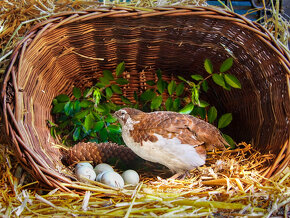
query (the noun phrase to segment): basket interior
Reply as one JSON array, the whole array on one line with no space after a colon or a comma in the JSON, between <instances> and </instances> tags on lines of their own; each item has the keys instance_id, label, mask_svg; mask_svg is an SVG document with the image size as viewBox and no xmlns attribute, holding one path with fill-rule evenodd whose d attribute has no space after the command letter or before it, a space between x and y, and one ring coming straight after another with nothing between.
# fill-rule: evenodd
<instances>
[{"instance_id":1,"label":"basket interior","mask_svg":"<svg viewBox=\"0 0 290 218\"><path fill-rule=\"evenodd\" d=\"M50 25L46 26L46 30L38 30L34 38L26 40L17 63L16 81L18 89L15 94L18 99L15 104L17 120L26 142L38 154L47 154L42 156L47 164L61 166L59 149L55 147L46 121L53 119L51 115L52 101L55 96L64 93L71 95L73 86L85 88L94 85L105 69L113 70L119 62L126 61L126 76L130 84L124 87L124 95L130 98L135 91L140 92L146 88L144 81L155 78L155 71L160 68L166 77L176 77L180 75L188 79L193 74L207 75L202 64L207 57L212 61L216 71L224 60L229 57L234 57L234 64L230 71L239 79L242 85L242 90L233 89L229 92L210 82L212 88L205 97L209 103L216 106L220 115L229 112L233 113L233 123L222 131L232 136L237 142L244 141L253 143L254 147L262 151L270 151L277 154L284 143L288 138L289 97L286 76L289 70L282 64L279 57L260 35L243 25L231 20L181 14L174 16L165 15L137 18L132 16L116 17L109 17L81 19L58 26ZM116 97L115 102L121 102Z\"/></svg>"}]
</instances>

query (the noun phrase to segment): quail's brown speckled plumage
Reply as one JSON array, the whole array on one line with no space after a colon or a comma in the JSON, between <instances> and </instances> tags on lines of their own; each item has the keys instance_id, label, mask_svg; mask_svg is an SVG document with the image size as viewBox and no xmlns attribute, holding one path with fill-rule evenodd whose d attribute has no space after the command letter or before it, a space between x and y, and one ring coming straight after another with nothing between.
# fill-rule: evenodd
<instances>
[{"instance_id":1,"label":"quail's brown speckled plumage","mask_svg":"<svg viewBox=\"0 0 290 218\"><path fill-rule=\"evenodd\" d=\"M224 145L228 145L221 135L220 131L212 125L202 120L195 117L174 112L162 111L147 113L131 108L122 108L114 114L122 126L122 136L125 143L130 148L139 156L148 161L157 162L166 166L171 170L178 173L193 169L194 167L202 165L205 163L206 155L206 150L210 150L216 147L220 149L225 149Z\"/></svg>"}]
</instances>

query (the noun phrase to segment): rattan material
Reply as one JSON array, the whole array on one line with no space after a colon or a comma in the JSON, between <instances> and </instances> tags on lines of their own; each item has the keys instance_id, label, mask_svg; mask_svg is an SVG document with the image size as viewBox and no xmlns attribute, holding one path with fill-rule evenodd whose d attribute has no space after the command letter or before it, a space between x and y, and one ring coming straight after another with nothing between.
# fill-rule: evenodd
<instances>
[{"instance_id":1,"label":"rattan material","mask_svg":"<svg viewBox=\"0 0 290 218\"><path fill-rule=\"evenodd\" d=\"M290 156L289 133L289 115L290 111L289 94L289 57L287 53L264 28L237 14L216 9L197 7L195 8L182 8L156 9L151 12L120 8L58 14L32 28L15 49L6 72L1 92L2 111L6 132L13 144L18 158L25 168L40 181L49 186L65 189L60 183L71 183L61 162L62 154L54 141L50 136L46 121L53 119L50 113L52 99L57 95L63 93L71 94L73 86L88 87L94 84L104 69L115 69L116 65L122 61L126 62L127 75L131 84L123 87L124 95L130 98L134 91L140 92L146 88L144 81L155 77L154 71L160 67L167 78L181 75L188 78L192 73L204 73L203 62L205 58L210 58L215 66L220 66L221 62L230 56L234 56L234 65L231 71L242 82L242 89L229 92L217 88L206 96L208 101L217 107L220 113L232 112L234 119L230 127L224 130L238 141L252 142L254 147L262 151L275 153L277 157L272 166L263 175L269 177L280 172L288 165ZM119 103L120 99L114 98L115 103Z\"/></svg>"}]
</instances>

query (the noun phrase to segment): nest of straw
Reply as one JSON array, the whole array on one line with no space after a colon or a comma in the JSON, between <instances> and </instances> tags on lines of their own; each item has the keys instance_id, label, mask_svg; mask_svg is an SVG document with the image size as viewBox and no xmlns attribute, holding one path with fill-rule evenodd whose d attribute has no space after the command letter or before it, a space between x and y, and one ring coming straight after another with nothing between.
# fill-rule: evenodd
<instances>
[{"instance_id":1,"label":"nest of straw","mask_svg":"<svg viewBox=\"0 0 290 218\"><path fill-rule=\"evenodd\" d=\"M1 150L1 160L9 164L5 168L1 168L1 201L0 215L42 216L87 215L102 216L127 217L131 216L136 217L160 216L177 217L183 216L192 217L217 216L249 216L258 217L263 216L268 217L272 215L289 216L290 190L290 172L288 168L285 172L269 180L261 174L270 164L274 156L270 154L262 154L252 148L250 144L240 143L238 149L227 151L222 155L218 152L207 153L209 157L206 165L191 171L190 177L184 180L178 180L166 179L168 171L148 163L149 171L144 168L139 170L141 174L141 181L136 188L128 186L121 190L115 189L96 182L90 184L80 183L74 183L72 187L85 191L85 193L72 193L62 192L57 189L49 190L39 187L38 181L31 180L27 174L19 172L19 166L11 164L7 151Z\"/></svg>"}]
</instances>

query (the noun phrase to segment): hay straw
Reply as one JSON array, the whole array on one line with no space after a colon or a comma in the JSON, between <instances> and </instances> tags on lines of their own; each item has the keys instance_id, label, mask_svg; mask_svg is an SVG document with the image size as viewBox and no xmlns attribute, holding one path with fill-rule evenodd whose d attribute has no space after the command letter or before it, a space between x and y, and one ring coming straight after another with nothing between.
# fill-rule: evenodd
<instances>
[{"instance_id":1,"label":"hay straw","mask_svg":"<svg viewBox=\"0 0 290 218\"><path fill-rule=\"evenodd\" d=\"M263 9L264 11L264 16L260 19L264 19L262 21L262 25L271 32L274 37L280 44L280 45L284 47L288 53L289 55L289 48L290 34L289 30L290 26L290 22L289 17L284 17L279 13L280 7L280 1L275 1L271 0L270 3L270 8L266 8L265 5ZM266 15L269 14L271 15Z\"/></svg>"},{"instance_id":2,"label":"hay straw","mask_svg":"<svg viewBox=\"0 0 290 218\"><path fill-rule=\"evenodd\" d=\"M67 187L83 190L85 194L77 193L65 193L55 189L45 194L46 190L38 186L32 188L32 184L38 184L34 181L24 185L19 185L19 181L14 176L17 167L11 166L11 156L1 147L0 160L6 160L6 164L0 168L2 176L0 194L0 216L52 216L75 216L79 215L94 216L102 216L100 215L123 217L138 216L166 216L170 217L183 216L197 217L202 216L213 216L218 213L222 216L236 215L243 216L263 216L282 215L286 213L289 207L290 183L290 173L288 169L276 179L263 178L260 171L266 168L274 157L270 154L263 155L252 149L251 145L242 143L238 149L224 152L210 152L206 165L190 171L190 177L184 180L165 179L169 171L150 164L139 171L141 175L141 181L137 187L127 186L123 189L111 188L98 182L86 183L76 182L71 185L63 184ZM149 166L151 167L150 173L144 169Z\"/></svg>"}]
</instances>

